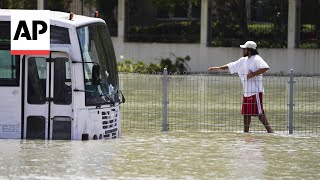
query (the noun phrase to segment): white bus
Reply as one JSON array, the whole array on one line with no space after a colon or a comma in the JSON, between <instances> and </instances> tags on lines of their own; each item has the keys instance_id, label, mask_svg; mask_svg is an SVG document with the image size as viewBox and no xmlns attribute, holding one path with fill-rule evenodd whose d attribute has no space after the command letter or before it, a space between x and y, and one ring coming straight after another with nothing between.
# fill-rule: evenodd
<instances>
[{"instance_id":1,"label":"white bus","mask_svg":"<svg viewBox=\"0 0 320 180\"><path fill-rule=\"evenodd\" d=\"M120 104L124 102L124 98L119 88L117 65L113 45L105 21L99 18L76 15L60 12L50 11L50 55L46 56L20 55L10 55L10 10L0 9L0 138L29 139L43 139L47 140L56 139L83 140L113 138L120 137L121 130Z\"/></svg>"}]
</instances>

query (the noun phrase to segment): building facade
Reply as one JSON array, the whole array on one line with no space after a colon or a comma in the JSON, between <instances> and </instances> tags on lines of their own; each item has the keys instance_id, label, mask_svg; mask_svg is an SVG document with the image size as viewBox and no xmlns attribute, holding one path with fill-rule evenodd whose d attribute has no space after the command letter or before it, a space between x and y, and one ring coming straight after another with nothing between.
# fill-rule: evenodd
<instances>
[{"instance_id":1,"label":"building facade","mask_svg":"<svg viewBox=\"0 0 320 180\"><path fill-rule=\"evenodd\" d=\"M235 60L242 56L242 51L238 46L248 40L257 41L259 53L271 67L270 72L275 73L285 73L293 69L295 73L320 74L320 22L319 15L320 2L316 0L214 0L114 0L107 1L101 0L71 0L62 2L62 11L67 9L77 14L92 15L95 10L99 10L99 16L107 22L115 47L117 60L121 62L127 59L149 63L159 63L160 59L190 56L191 60L188 64L192 72L207 71L208 66L217 65L222 65ZM51 9L58 3L51 0L38 0L38 9ZM8 8L9 1L2 1L1 8ZM30 9L30 4L26 3Z\"/></svg>"}]
</instances>

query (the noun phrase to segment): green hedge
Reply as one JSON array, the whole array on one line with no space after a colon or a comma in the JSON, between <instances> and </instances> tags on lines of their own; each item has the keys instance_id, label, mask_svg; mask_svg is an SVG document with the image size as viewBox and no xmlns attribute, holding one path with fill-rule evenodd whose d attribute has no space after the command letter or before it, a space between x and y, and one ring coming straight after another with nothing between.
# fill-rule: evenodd
<instances>
[{"instance_id":1,"label":"green hedge","mask_svg":"<svg viewBox=\"0 0 320 180\"><path fill-rule=\"evenodd\" d=\"M249 39L255 40L260 48L287 48L287 28L285 25L281 26L277 26L271 23L264 23L266 24L257 23L248 25L248 36L246 39L243 35L239 25L230 24L222 25L217 22L212 22L211 29L211 41L209 42L209 46L218 47L236 47L240 44ZM180 21L178 22L168 22L145 26L132 26L129 28L129 32L127 36L127 41L136 42L147 42L180 43L200 43L200 25L198 21ZM315 33L316 29L315 25L309 24L305 24L301 26L300 36L301 42L299 47L304 48L316 48L320 47L320 43L315 38Z\"/></svg>"},{"instance_id":2,"label":"green hedge","mask_svg":"<svg viewBox=\"0 0 320 180\"><path fill-rule=\"evenodd\" d=\"M170 22L162 23L146 26L133 26L129 27L129 31L127 35L127 41L138 42L154 42L177 43L196 43L200 42L200 26L199 22L191 21L180 21L178 22Z\"/></svg>"}]
</instances>

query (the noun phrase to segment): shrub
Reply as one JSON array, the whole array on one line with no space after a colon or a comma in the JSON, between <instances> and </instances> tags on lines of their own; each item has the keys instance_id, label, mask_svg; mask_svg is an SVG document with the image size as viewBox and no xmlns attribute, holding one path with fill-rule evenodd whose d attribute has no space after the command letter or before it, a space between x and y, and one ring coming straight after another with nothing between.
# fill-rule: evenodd
<instances>
[{"instance_id":1,"label":"shrub","mask_svg":"<svg viewBox=\"0 0 320 180\"><path fill-rule=\"evenodd\" d=\"M183 58L179 57L175 57L175 61L173 64L173 61L169 58L160 59L160 64L157 64L151 63L148 65L140 61L135 62L134 59L125 59L124 63L119 62L117 63L119 72L141 73L162 72L164 68L167 68L168 72L178 72L182 73L186 71L190 70L190 68L187 63L192 59L188 56L187 56Z\"/></svg>"}]
</instances>

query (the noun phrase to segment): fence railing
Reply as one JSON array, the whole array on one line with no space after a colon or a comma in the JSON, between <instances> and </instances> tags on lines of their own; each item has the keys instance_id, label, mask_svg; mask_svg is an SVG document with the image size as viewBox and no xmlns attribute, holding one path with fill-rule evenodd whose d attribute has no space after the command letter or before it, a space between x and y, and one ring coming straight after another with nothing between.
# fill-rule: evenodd
<instances>
[{"instance_id":1,"label":"fence railing","mask_svg":"<svg viewBox=\"0 0 320 180\"><path fill-rule=\"evenodd\" d=\"M126 97L127 101L121 106L122 116L122 128L124 131L137 129L141 130L172 131L195 131L218 132L243 132L243 118L241 114L242 96L242 85L238 76L221 73L191 73L185 74L169 73L165 72L158 74L157 73L145 74L134 73L120 74L120 88ZM263 99L265 113L273 130L277 133L289 134L296 133L310 133L315 134L320 133L320 76L312 75L297 75L292 72L291 73L279 75L265 75L263 81L265 92ZM265 128L257 118L253 117L250 127L250 131L255 133L266 132Z\"/></svg>"}]
</instances>

